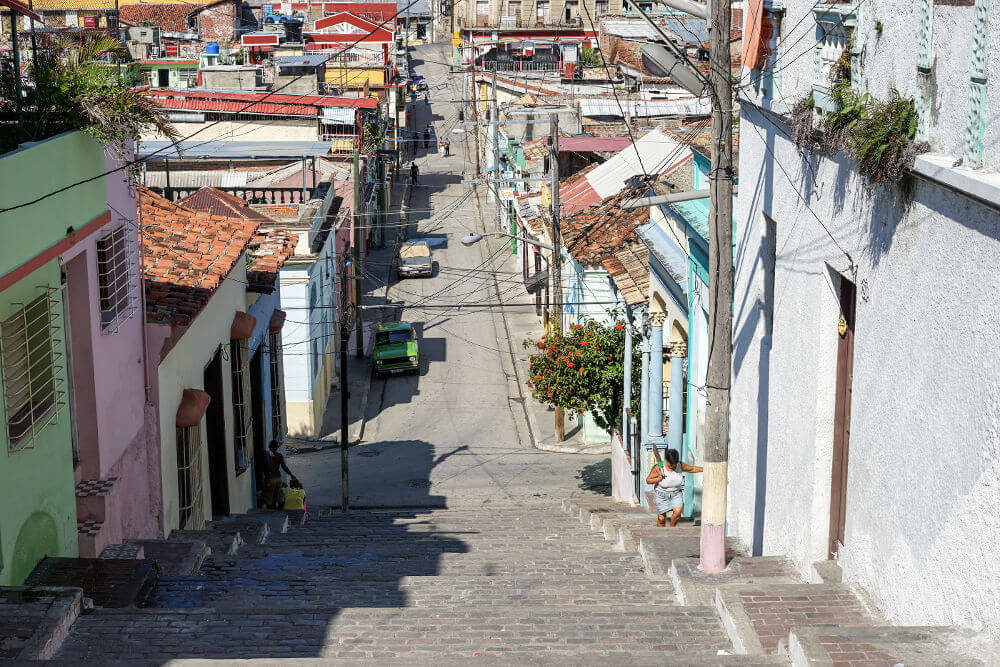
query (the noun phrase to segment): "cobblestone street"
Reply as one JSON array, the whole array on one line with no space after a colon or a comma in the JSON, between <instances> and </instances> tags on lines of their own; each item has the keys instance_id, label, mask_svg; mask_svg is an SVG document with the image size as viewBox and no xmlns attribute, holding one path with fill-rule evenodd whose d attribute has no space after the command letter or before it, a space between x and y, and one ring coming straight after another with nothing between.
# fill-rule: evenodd
<instances>
[{"instance_id":1,"label":"cobblestone street","mask_svg":"<svg viewBox=\"0 0 1000 667\"><path fill-rule=\"evenodd\" d=\"M81 617L57 658L68 661L94 660L163 661L174 658L278 658L307 657L423 659L493 657L550 661L591 657L663 659L665 655L709 656L731 646L711 607L679 607L667 578L648 578L638 555L613 552L612 545L553 506L516 510L361 511L346 516L323 508L305 524L272 536L262 545L244 547L234 556L209 556L199 577L162 577L147 609L96 610Z\"/></svg>"}]
</instances>

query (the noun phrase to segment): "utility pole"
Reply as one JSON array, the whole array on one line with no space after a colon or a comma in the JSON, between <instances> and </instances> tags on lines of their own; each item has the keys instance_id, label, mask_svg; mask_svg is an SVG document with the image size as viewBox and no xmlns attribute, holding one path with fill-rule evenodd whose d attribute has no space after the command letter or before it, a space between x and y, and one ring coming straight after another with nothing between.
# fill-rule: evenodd
<instances>
[{"instance_id":1,"label":"utility pole","mask_svg":"<svg viewBox=\"0 0 1000 667\"><path fill-rule=\"evenodd\" d=\"M493 192L496 203L496 231L504 231L502 223L502 203L500 199L500 181L501 177L500 168L499 129L499 123L496 84L496 71L494 70L491 81L492 87L491 95L490 128L491 135L494 176L494 184Z\"/></svg>"},{"instance_id":2,"label":"utility pole","mask_svg":"<svg viewBox=\"0 0 1000 667\"><path fill-rule=\"evenodd\" d=\"M562 332L563 322L563 304L561 272L561 238L560 215L559 178L559 145L558 113L550 113L550 161L551 195L552 243L553 248L550 266L552 273L552 291L554 307L554 316L558 329ZM563 408L557 407L555 411L555 433L557 441L561 442L565 440L565 416Z\"/></svg>"},{"instance_id":3,"label":"utility pole","mask_svg":"<svg viewBox=\"0 0 1000 667\"><path fill-rule=\"evenodd\" d=\"M354 202L352 220L352 247L355 294L356 318L356 355L360 358L364 356L364 329L362 304L363 300L363 270L362 247L364 235L359 223L361 203L361 193L359 173L360 154L357 145L354 150L352 174Z\"/></svg>"},{"instance_id":4,"label":"utility pole","mask_svg":"<svg viewBox=\"0 0 1000 667\"><path fill-rule=\"evenodd\" d=\"M477 87L475 74L474 53L473 55L470 70L471 97L472 103L472 120L476 123L474 132L475 138L476 172L475 173L477 178L481 177L480 151L479 113L477 97Z\"/></svg>"},{"instance_id":5,"label":"utility pole","mask_svg":"<svg viewBox=\"0 0 1000 667\"><path fill-rule=\"evenodd\" d=\"M350 330L348 312L347 286L348 282L346 256L340 262L341 289L340 298L340 319L339 323L340 335L339 345L341 430L340 435L342 500L342 510L343 514L348 514L349 498L348 440L349 436L349 400L348 359L348 341Z\"/></svg>"},{"instance_id":6,"label":"utility pole","mask_svg":"<svg viewBox=\"0 0 1000 667\"><path fill-rule=\"evenodd\" d=\"M732 360L732 316L734 285L733 275L732 220L733 173L732 164L732 84L730 48L731 0L711 0L709 91L712 99L711 133L709 288L710 292L709 335L710 347L706 380L707 406L705 437L702 518L700 542L700 570L716 574L725 568L725 529L727 510L730 393Z\"/></svg>"}]
</instances>

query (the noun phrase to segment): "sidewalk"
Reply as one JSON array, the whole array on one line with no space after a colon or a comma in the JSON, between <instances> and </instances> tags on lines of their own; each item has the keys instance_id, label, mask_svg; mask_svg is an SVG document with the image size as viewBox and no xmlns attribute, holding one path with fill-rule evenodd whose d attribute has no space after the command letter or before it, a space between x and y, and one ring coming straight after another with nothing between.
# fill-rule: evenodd
<instances>
[{"instance_id":1,"label":"sidewalk","mask_svg":"<svg viewBox=\"0 0 1000 667\"><path fill-rule=\"evenodd\" d=\"M373 346L374 330L378 323L392 318L394 312L384 309L369 309L364 312L363 357L356 356L356 330L352 331L348 344L348 438L351 445L357 444L363 437L366 424L368 401L373 379L371 351ZM398 240L405 237L410 228L395 225L394 218L389 216L390 226L385 231L385 248L370 248L365 263L363 305L368 306L385 304L390 275L396 257ZM297 453L313 452L340 446L341 413L340 406L340 392L338 387L330 394L323 418L320 439L310 440L287 437L286 443L290 449ZM406 221L406 211L410 188L407 180L402 178L394 184L389 211L401 211L398 225Z\"/></svg>"},{"instance_id":2,"label":"sidewalk","mask_svg":"<svg viewBox=\"0 0 1000 667\"><path fill-rule=\"evenodd\" d=\"M492 311L500 349L509 349L509 357L505 356L505 371L510 377L510 400L521 405L533 447L541 450L560 453L597 455L610 453L610 443L589 444L584 442L581 420L571 413L566 413L566 438L561 442L557 440L555 433L555 409L535 401L525 384L529 375L530 356L533 348L525 348L522 343L526 339L538 341L544 332L540 316L536 315L534 309L521 307L517 308L497 308ZM520 274L519 256L504 253L499 256L502 260L495 264L491 262L491 270ZM504 242L496 239L486 238L479 244L484 261ZM491 298L500 302L500 291L495 272ZM530 297L525 293L518 293L516 297L506 299L523 303ZM485 202L480 201L480 213Z\"/></svg>"}]
</instances>

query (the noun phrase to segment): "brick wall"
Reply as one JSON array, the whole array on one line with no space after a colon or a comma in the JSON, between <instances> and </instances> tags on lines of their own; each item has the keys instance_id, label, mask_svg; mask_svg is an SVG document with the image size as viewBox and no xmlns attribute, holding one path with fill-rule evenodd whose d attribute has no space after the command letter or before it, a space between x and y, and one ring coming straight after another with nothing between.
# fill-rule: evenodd
<instances>
[{"instance_id":1,"label":"brick wall","mask_svg":"<svg viewBox=\"0 0 1000 667\"><path fill-rule=\"evenodd\" d=\"M203 41L232 42L235 38L235 2L224 2L208 6L198 14L199 35Z\"/></svg>"},{"instance_id":2,"label":"brick wall","mask_svg":"<svg viewBox=\"0 0 1000 667\"><path fill-rule=\"evenodd\" d=\"M250 207L278 221L298 220L299 216L299 204L252 204Z\"/></svg>"}]
</instances>

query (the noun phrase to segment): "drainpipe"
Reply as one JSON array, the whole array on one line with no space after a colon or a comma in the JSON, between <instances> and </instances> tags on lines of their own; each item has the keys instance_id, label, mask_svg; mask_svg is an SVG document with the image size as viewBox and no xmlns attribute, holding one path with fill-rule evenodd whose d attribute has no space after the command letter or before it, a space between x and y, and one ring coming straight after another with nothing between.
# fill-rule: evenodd
<instances>
[{"instance_id":1,"label":"drainpipe","mask_svg":"<svg viewBox=\"0 0 1000 667\"><path fill-rule=\"evenodd\" d=\"M632 312L629 306L625 304L625 316L626 314L625 333L624 373L623 390L623 401L622 412L621 433L623 445L627 444L629 433L630 401L632 390L632 355L633 342L632 331Z\"/></svg>"},{"instance_id":2,"label":"drainpipe","mask_svg":"<svg viewBox=\"0 0 1000 667\"><path fill-rule=\"evenodd\" d=\"M649 391L647 403L649 415L647 423L647 434L650 439L662 440L663 432L663 369L662 358L663 336L663 324L665 317L663 313L653 313L651 317L650 351L649 370Z\"/></svg>"}]
</instances>

